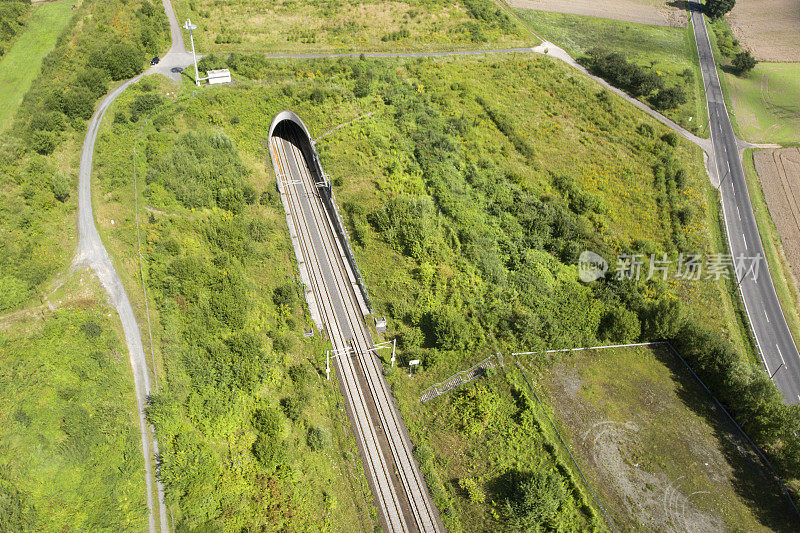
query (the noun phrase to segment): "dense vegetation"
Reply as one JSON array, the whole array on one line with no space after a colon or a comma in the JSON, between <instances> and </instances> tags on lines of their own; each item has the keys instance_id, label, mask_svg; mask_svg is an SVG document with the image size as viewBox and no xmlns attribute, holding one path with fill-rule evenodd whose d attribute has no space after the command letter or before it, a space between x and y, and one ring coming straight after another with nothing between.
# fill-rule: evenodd
<instances>
[{"instance_id":1,"label":"dense vegetation","mask_svg":"<svg viewBox=\"0 0 800 533\"><path fill-rule=\"evenodd\" d=\"M3 0L0 4L0 57L3 56L9 44L14 38L25 26L26 20L31 8L31 4L30 0Z\"/></svg>"},{"instance_id":2,"label":"dense vegetation","mask_svg":"<svg viewBox=\"0 0 800 533\"><path fill-rule=\"evenodd\" d=\"M0 243L0 286L4 293L0 300L0 311L12 309L29 300L54 273L65 265L76 242L69 239L74 233L74 226L69 216L74 212L78 157L86 122L93 115L95 103L106 91L112 79L121 79L143 71L144 51L161 50L167 39L165 14L147 0L143 2L84 2L76 11L74 26L61 37L53 51L45 58L41 73L25 97L14 124L0 142L0 224L4 237ZM137 24L132 26L119 22L130 15L137 19Z\"/></svg>"},{"instance_id":3,"label":"dense vegetation","mask_svg":"<svg viewBox=\"0 0 800 533\"><path fill-rule=\"evenodd\" d=\"M334 529L343 522L365 530L372 529L375 515L352 437L348 436L342 398L322 376L324 347L318 336L308 339L301 334L310 327L297 282L277 191L265 183L262 159L256 168L246 140L263 135L263 129L239 131L237 125L251 114L235 109L211 130L204 112L219 111L221 92L210 92L195 100L187 94L177 101L158 96L173 87L145 78L115 103L98 145L96 180L103 198L95 207L111 253L123 259L137 255L131 181L133 148L136 152L144 273L154 330L154 350L164 369L160 392L151 396L147 417L158 431L160 472L177 529L227 531ZM124 260L120 272L137 307L144 310L138 268L130 270Z\"/></svg>"},{"instance_id":4,"label":"dense vegetation","mask_svg":"<svg viewBox=\"0 0 800 533\"><path fill-rule=\"evenodd\" d=\"M45 59L42 70L26 96L12 126L0 138L0 320L0 420L4 421L0 436L0 530L62 531L66 529L140 531L146 527L147 514L142 453L128 355L111 310L95 280L82 272L65 271L77 243L75 221L77 170L86 121L99 97L104 94L112 76L123 75L116 51L145 48L139 31L150 22L158 31L156 47L166 43L165 16L158 8L134 25L129 22L145 9L140 1L85 1L73 11L67 4L68 27ZM8 312L33 301L43 304L28 310ZM131 67L141 72L143 61Z\"/></svg>"},{"instance_id":5,"label":"dense vegetation","mask_svg":"<svg viewBox=\"0 0 800 533\"><path fill-rule=\"evenodd\" d=\"M603 519L591 504L591 497L556 440L541 410L537 409L520 374L508 363L504 372L492 370L485 376L421 407L417 404L403 413L406 424L429 427L426 433L415 436L416 455L426 473L426 478L450 531L575 531L602 530ZM409 382L395 381L395 393L409 394Z\"/></svg>"}]
</instances>

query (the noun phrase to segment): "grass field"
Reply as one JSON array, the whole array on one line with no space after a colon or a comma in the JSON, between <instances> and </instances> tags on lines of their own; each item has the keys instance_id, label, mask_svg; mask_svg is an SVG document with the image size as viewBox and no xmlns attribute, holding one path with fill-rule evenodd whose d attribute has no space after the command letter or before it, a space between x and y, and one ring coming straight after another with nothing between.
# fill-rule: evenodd
<instances>
[{"instance_id":1,"label":"grass field","mask_svg":"<svg viewBox=\"0 0 800 533\"><path fill-rule=\"evenodd\" d=\"M521 9L516 11L539 36L563 48L572 56L579 60L591 48L600 46L609 50L621 53L636 64L652 68L662 76L667 86L678 85L685 86L688 101L674 110L668 110L665 114L686 128L703 137L708 136L706 107L701 77L691 27L669 27L639 24L608 19Z\"/></svg>"},{"instance_id":2,"label":"grass field","mask_svg":"<svg viewBox=\"0 0 800 533\"><path fill-rule=\"evenodd\" d=\"M697 531L733 530L756 531L793 531L798 527L797 518L782 493L777 482L762 465L739 433L678 359L663 346L588 351L566 356L535 378L536 386L544 390L547 401L574 454L612 520L627 530L672 531L676 528ZM626 379L620 380L621 368Z\"/></svg>"},{"instance_id":3,"label":"grass field","mask_svg":"<svg viewBox=\"0 0 800 533\"><path fill-rule=\"evenodd\" d=\"M46 306L26 312L0 316L0 496L0 529L11 531L111 530L136 532L146 529L147 515L143 461L136 406L127 349L122 342L116 313L106 304L102 289L90 273L83 271L67 275L64 285L51 295L54 312Z\"/></svg>"},{"instance_id":4,"label":"grass field","mask_svg":"<svg viewBox=\"0 0 800 533\"><path fill-rule=\"evenodd\" d=\"M179 0L174 4L179 19L190 17L200 28L194 33L198 51L224 54L233 52L294 53L442 50L510 47L535 44L533 37L490 0L438 0L434 2L415 0L384 2L347 0L339 2L316 1L299 3L288 0L276 2L217 0Z\"/></svg>"},{"instance_id":5,"label":"grass field","mask_svg":"<svg viewBox=\"0 0 800 533\"><path fill-rule=\"evenodd\" d=\"M756 171L753 159L753 149L747 149L744 154L744 168L750 197L759 231L761 237L774 286L786 319L796 343L800 340L800 307L798 303L798 292L794 282L795 278L783 251L778 231L766 203L760 179Z\"/></svg>"},{"instance_id":6,"label":"grass field","mask_svg":"<svg viewBox=\"0 0 800 533\"><path fill-rule=\"evenodd\" d=\"M28 24L0 61L0 85L3 89L0 93L0 132L8 127L23 97L33 81L39 73L43 59L55 44L57 39L71 19L72 7L75 2L71 0L61 0L39 4L34 7Z\"/></svg>"},{"instance_id":7,"label":"grass field","mask_svg":"<svg viewBox=\"0 0 800 533\"><path fill-rule=\"evenodd\" d=\"M800 144L800 63L759 63L748 76L742 77L726 72L722 74L724 86L732 104L732 119L741 138L754 142L770 142L782 144Z\"/></svg>"}]
</instances>

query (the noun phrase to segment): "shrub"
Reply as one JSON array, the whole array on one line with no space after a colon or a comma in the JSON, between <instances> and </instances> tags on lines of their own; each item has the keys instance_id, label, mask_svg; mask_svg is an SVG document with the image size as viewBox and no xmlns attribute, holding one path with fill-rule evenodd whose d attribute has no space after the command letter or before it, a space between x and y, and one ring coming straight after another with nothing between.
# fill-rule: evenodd
<instances>
[{"instance_id":1,"label":"shrub","mask_svg":"<svg viewBox=\"0 0 800 533\"><path fill-rule=\"evenodd\" d=\"M81 118L87 120L93 115L94 111L95 98L89 89L82 85L78 85L70 89L66 90L63 97L62 106L62 110L64 114L71 118Z\"/></svg>"},{"instance_id":2,"label":"shrub","mask_svg":"<svg viewBox=\"0 0 800 533\"><path fill-rule=\"evenodd\" d=\"M251 220L248 226L248 232L252 240L256 242L264 242L269 235L269 229L266 223L260 218L255 219Z\"/></svg>"},{"instance_id":3,"label":"shrub","mask_svg":"<svg viewBox=\"0 0 800 533\"><path fill-rule=\"evenodd\" d=\"M510 523L519 531L538 531L555 526L559 508L568 496L562 476L556 471L547 468L541 464L534 472L526 472L512 471L505 476L507 485L506 512Z\"/></svg>"},{"instance_id":4,"label":"shrub","mask_svg":"<svg viewBox=\"0 0 800 533\"><path fill-rule=\"evenodd\" d=\"M273 292L273 301L277 307L286 306L290 307L295 303L296 294L295 287L291 284L288 283L275 288Z\"/></svg>"},{"instance_id":5,"label":"shrub","mask_svg":"<svg viewBox=\"0 0 800 533\"><path fill-rule=\"evenodd\" d=\"M38 153L44 155L48 155L52 153L57 145L59 139L56 132L44 130L39 130L32 133L30 142L29 144L32 149Z\"/></svg>"},{"instance_id":6,"label":"shrub","mask_svg":"<svg viewBox=\"0 0 800 533\"><path fill-rule=\"evenodd\" d=\"M676 147L679 139L677 134L674 132L669 132L664 134L661 138L665 143L672 147Z\"/></svg>"},{"instance_id":7,"label":"shrub","mask_svg":"<svg viewBox=\"0 0 800 533\"><path fill-rule=\"evenodd\" d=\"M88 320L82 324L80 329L83 332L87 339L94 339L100 336L102 332L102 327L92 320Z\"/></svg>"},{"instance_id":8,"label":"shrub","mask_svg":"<svg viewBox=\"0 0 800 533\"><path fill-rule=\"evenodd\" d=\"M4 311L15 307L23 302L28 298L30 291L29 285L24 281L12 275L5 275L0 278L0 311Z\"/></svg>"},{"instance_id":9,"label":"shrub","mask_svg":"<svg viewBox=\"0 0 800 533\"><path fill-rule=\"evenodd\" d=\"M51 178L51 189L55 198L61 202L65 202L69 197L71 189L71 183L69 178L61 172L56 172Z\"/></svg>"},{"instance_id":10,"label":"shrub","mask_svg":"<svg viewBox=\"0 0 800 533\"><path fill-rule=\"evenodd\" d=\"M104 95L107 91L108 79L108 72L102 69L93 67L88 67L79 73L76 79L78 84L88 89L94 98L97 99Z\"/></svg>"},{"instance_id":11,"label":"shrub","mask_svg":"<svg viewBox=\"0 0 800 533\"><path fill-rule=\"evenodd\" d=\"M739 75L744 75L749 73L756 65L757 61L748 50L744 50L737 53L732 61L732 65L735 71Z\"/></svg>"},{"instance_id":12,"label":"shrub","mask_svg":"<svg viewBox=\"0 0 800 533\"><path fill-rule=\"evenodd\" d=\"M653 71L629 62L621 53L611 52L601 48L592 48L585 59L589 70L635 97L646 96L663 88L663 83L660 77Z\"/></svg>"},{"instance_id":13,"label":"shrub","mask_svg":"<svg viewBox=\"0 0 800 533\"><path fill-rule=\"evenodd\" d=\"M285 415L289 420L296 421L303 415L304 403L298 397L288 397L281 400L280 404Z\"/></svg>"},{"instance_id":14,"label":"shrub","mask_svg":"<svg viewBox=\"0 0 800 533\"><path fill-rule=\"evenodd\" d=\"M131 78L135 76L143 71L144 53L137 47L128 42L123 41L112 45L102 54L102 65L108 72L112 80L116 81Z\"/></svg>"},{"instance_id":15,"label":"shrub","mask_svg":"<svg viewBox=\"0 0 800 533\"><path fill-rule=\"evenodd\" d=\"M662 88L653 96L651 100L654 106L659 110L664 110L673 109L685 103L687 100L686 94L684 89L678 86L674 86L672 87Z\"/></svg>"},{"instance_id":16,"label":"shrub","mask_svg":"<svg viewBox=\"0 0 800 533\"><path fill-rule=\"evenodd\" d=\"M139 117L148 114L161 105L162 99L159 95L151 93L146 93L137 96L130 105L130 119L134 122L138 121Z\"/></svg>"},{"instance_id":17,"label":"shrub","mask_svg":"<svg viewBox=\"0 0 800 533\"><path fill-rule=\"evenodd\" d=\"M327 429L319 427L313 427L309 429L307 436L307 445L314 451L321 451L328 447L330 443L330 434Z\"/></svg>"}]
</instances>

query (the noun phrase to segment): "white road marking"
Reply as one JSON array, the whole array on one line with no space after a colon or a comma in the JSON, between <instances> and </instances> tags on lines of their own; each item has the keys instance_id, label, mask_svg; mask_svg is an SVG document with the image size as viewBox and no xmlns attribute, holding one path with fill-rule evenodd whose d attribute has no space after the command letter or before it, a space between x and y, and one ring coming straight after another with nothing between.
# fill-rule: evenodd
<instances>
[{"instance_id":1,"label":"white road marking","mask_svg":"<svg viewBox=\"0 0 800 533\"><path fill-rule=\"evenodd\" d=\"M746 240L744 233L742 235L745 248L747 250L748 248Z\"/></svg>"},{"instance_id":2,"label":"white road marking","mask_svg":"<svg viewBox=\"0 0 800 533\"><path fill-rule=\"evenodd\" d=\"M778 351L780 357L784 365L786 365L785 361L783 357L780 349L778 345L776 343L776 348Z\"/></svg>"},{"instance_id":3,"label":"white road marking","mask_svg":"<svg viewBox=\"0 0 800 533\"><path fill-rule=\"evenodd\" d=\"M739 211L739 207L737 204L737 207L736 205L737 213L739 220L741 220L740 209Z\"/></svg>"},{"instance_id":4,"label":"white road marking","mask_svg":"<svg viewBox=\"0 0 800 533\"><path fill-rule=\"evenodd\" d=\"M765 317L768 323L770 322L769 318L765 309L763 311L765 315Z\"/></svg>"}]
</instances>

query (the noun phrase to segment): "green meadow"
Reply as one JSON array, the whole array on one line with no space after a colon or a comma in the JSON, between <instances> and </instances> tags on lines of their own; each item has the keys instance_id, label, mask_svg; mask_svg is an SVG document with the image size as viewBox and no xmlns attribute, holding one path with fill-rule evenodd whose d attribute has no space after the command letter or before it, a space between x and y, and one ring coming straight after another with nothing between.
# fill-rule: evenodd
<instances>
[{"instance_id":1,"label":"green meadow","mask_svg":"<svg viewBox=\"0 0 800 533\"><path fill-rule=\"evenodd\" d=\"M0 59L0 85L3 89L0 93L0 132L8 127L25 94L40 71L43 59L53 48L58 38L64 30L72 17L73 0L59 0L52 2L42 3L34 6L28 24L12 45Z\"/></svg>"}]
</instances>

